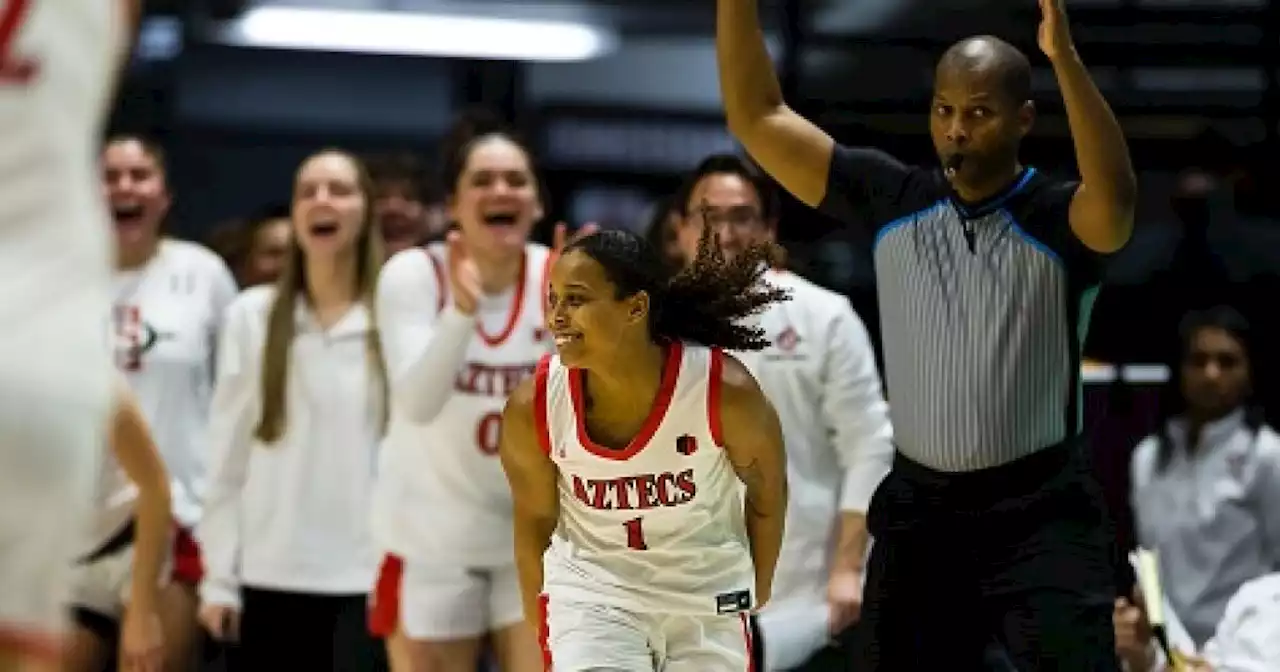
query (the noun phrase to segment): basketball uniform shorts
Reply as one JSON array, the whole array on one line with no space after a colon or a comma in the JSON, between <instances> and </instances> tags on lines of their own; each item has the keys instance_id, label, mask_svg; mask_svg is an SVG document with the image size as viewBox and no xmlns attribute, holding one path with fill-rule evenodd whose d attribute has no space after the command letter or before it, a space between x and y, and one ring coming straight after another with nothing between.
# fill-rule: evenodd
<instances>
[{"instance_id":1,"label":"basketball uniform shorts","mask_svg":"<svg viewBox=\"0 0 1280 672\"><path fill-rule=\"evenodd\" d=\"M539 634L547 669L553 672L721 672L755 672L753 631L746 613L700 616L639 614L615 607L560 600L543 595L543 621Z\"/></svg>"},{"instance_id":2,"label":"basketball uniform shorts","mask_svg":"<svg viewBox=\"0 0 1280 672\"><path fill-rule=\"evenodd\" d=\"M45 296L45 306L28 315L13 315L11 311L0 311L0 317L8 318L0 337L0 648L27 650L31 654L56 653L63 630L75 553L80 551L90 521L99 466L105 452L111 396L111 364L101 319L94 316L95 303L72 296L56 302ZM0 292L0 301L17 301L20 297Z\"/></svg>"},{"instance_id":3,"label":"basketball uniform shorts","mask_svg":"<svg viewBox=\"0 0 1280 672\"><path fill-rule=\"evenodd\" d=\"M406 560L396 555L386 555L383 560L370 604L370 629L375 636L386 637L399 631L412 640L433 641L477 637L515 625L524 620L518 576L515 566L480 569L452 568Z\"/></svg>"},{"instance_id":4,"label":"basketball uniform shorts","mask_svg":"<svg viewBox=\"0 0 1280 672\"><path fill-rule=\"evenodd\" d=\"M135 523L130 522L127 526L88 556L76 563L73 573L71 600L76 621L81 625L95 629L103 622L118 624L129 601L133 577ZM168 583L170 577L167 569L162 567L161 584Z\"/></svg>"}]
</instances>

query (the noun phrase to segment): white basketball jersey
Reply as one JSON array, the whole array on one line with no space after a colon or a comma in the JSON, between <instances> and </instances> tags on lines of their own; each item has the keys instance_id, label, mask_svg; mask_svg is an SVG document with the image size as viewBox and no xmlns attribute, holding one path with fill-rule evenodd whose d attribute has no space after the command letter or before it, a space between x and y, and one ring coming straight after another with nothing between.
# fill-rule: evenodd
<instances>
[{"instance_id":1,"label":"white basketball jersey","mask_svg":"<svg viewBox=\"0 0 1280 672\"><path fill-rule=\"evenodd\" d=\"M641 613L700 615L735 613L753 608L754 574L743 509L744 490L722 446L718 406L722 351L676 342L670 346L659 393L640 433L624 448L616 450L594 444L585 425L584 371L566 368L550 356L538 369L536 402L543 443L559 470L560 521L544 560L544 591L554 600L603 604Z\"/></svg>"},{"instance_id":2,"label":"white basketball jersey","mask_svg":"<svg viewBox=\"0 0 1280 672\"><path fill-rule=\"evenodd\" d=\"M394 426L388 436L388 447L405 454L405 443L417 458L403 480L404 492L392 515L397 517L394 549L415 559L482 567L506 566L513 562L512 532L512 498L498 455L502 412L511 391L533 374L539 360L553 347L545 325L546 274L551 256L548 247L528 243L516 285L505 295L481 298L474 334L463 360L453 372L440 372L454 377L453 392L436 418L426 426ZM439 311L449 303L447 274L448 252L445 244L433 244L423 250L434 267Z\"/></svg>"},{"instance_id":3,"label":"white basketball jersey","mask_svg":"<svg viewBox=\"0 0 1280 672\"><path fill-rule=\"evenodd\" d=\"M115 361L136 397L170 475L175 518L184 526L194 525L199 518L204 489L207 427L213 388L214 355L223 313L238 291L229 270L217 255L194 243L163 239L154 257L138 270L117 272L114 278L112 319Z\"/></svg>"},{"instance_id":4,"label":"white basketball jersey","mask_svg":"<svg viewBox=\"0 0 1280 672\"><path fill-rule=\"evenodd\" d=\"M0 204L0 267L6 268L6 279L0 287L0 314L6 325L50 319L64 303L91 294L97 310L106 311L104 296L110 268L109 223L100 187L96 154L124 43L124 18L119 0L0 0Z\"/></svg>"}]
</instances>

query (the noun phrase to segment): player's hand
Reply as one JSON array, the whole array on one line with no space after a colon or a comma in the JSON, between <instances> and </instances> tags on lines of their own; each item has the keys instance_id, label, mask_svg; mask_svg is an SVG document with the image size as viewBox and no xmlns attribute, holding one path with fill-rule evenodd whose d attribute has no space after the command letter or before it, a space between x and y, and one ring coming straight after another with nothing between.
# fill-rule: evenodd
<instances>
[{"instance_id":1,"label":"player's hand","mask_svg":"<svg viewBox=\"0 0 1280 672\"><path fill-rule=\"evenodd\" d=\"M830 610L829 624L830 634L834 637L859 620L862 606L862 575L859 570L848 568L836 568L830 573L827 590L827 597Z\"/></svg>"},{"instance_id":2,"label":"player's hand","mask_svg":"<svg viewBox=\"0 0 1280 672\"><path fill-rule=\"evenodd\" d=\"M1113 624L1115 635L1117 655L1129 665L1130 669L1139 670L1148 670L1152 667L1151 652L1152 630L1144 611L1136 604L1125 598L1117 598L1113 610Z\"/></svg>"},{"instance_id":3,"label":"player's hand","mask_svg":"<svg viewBox=\"0 0 1280 672\"><path fill-rule=\"evenodd\" d=\"M201 606L198 617L201 624L215 640L223 642L234 642L239 640L240 628L240 614L238 610L228 605L215 605L207 604Z\"/></svg>"},{"instance_id":4,"label":"player's hand","mask_svg":"<svg viewBox=\"0 0 1280 672\"><path fill-rule=\"evenodd\" d=\"M450 288L454 304L461 313L468 315L475 315L482 291L481 275L478 266L469 253L461 232L454 230L447 234L448 269Z\"/></svg>"},{"instance_id":5,"label":"player's hand","mask_svg":"<svg viewBox=\"0 0 1280 672\"><path fill-rule=\"evenodd\" d=\"M566 246L580 239L598 232L600 227L595 223L591 222L585 224L570 235L567 224L563 222L558 222L554 228L552 250L553 255L558 256L561 254Z\"/></svg>"},{"instance_id":6,"label":"player's hand","mask_svg":"<svg viewBox=\"0 0 1280 672\"><path fill-rule=\"evenodd\" d=\"M1038 44L1043 53L1052 61L1060 57L1067 56L1075 53L1074 47L1070 31L1069 21L1065 11L1064 0L1038 0L1041 12L1041 19L1038 32Z\"/></svg>"},{"instance_id":7,"label":"player's hand","mask_svg":"<svg viewBox=\"0 0 1280 672\"><path fill-rule=\"evenodd\" d=\"M119 654L122 669L131 672L161 672L163 665L163 637L160 619L153 609L131 608L126 610L125 617L120 629Z\"/></svg>"}]
</instances>

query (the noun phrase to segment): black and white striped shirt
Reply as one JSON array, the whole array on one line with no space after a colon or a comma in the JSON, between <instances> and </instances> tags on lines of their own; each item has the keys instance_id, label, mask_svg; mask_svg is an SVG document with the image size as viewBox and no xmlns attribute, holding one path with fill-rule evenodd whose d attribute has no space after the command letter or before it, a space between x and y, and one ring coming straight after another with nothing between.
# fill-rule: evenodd
<instances>
[{"instance_id":1,"label":"black and white striped shirt","mask_svg":"<svg viewBox=\"0 0 1280 672\"><path fill-rule=\"evenodd\" d=\"M892 421L899 450L911 460L940 471L963 472L1004 464L1074 437L1079 428L1079 358L1091 307L1100 279L1102 256L1086 248L1069 228L1068 211L1077 183L1050 180L1028 166L1006 190L978 204L963 204L939 171L908 167L876 149L835 148L826 196L820 207L826 213L848 223L871 224L875 232L874 256Z\"/></svg>"}]
</instances>

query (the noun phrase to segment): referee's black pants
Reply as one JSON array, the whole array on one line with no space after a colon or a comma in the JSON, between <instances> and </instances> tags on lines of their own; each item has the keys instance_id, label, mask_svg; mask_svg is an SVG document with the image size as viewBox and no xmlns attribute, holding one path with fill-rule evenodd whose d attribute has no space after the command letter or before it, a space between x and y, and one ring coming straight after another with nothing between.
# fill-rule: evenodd
<instances>
[{"instance_id":1,"label":"referee's black pants","mask_svg":"<svg viewBox=\"0 0 1280 672\"><path fill-rule=\"evenodd\" d=\"M1074 443L1048 448L1004 466L962 474L937 472L898 455L891 472L873 495L867 519L874 544L867 571L862 616L854 648L858 672L970 671L989 669L982 660L993 644L1000 647L1018 671L1109 672L1118 670L1111 617L1116 588L1114 541L1109 517L1083 446Z\"/></svg>"}]
</instances>

